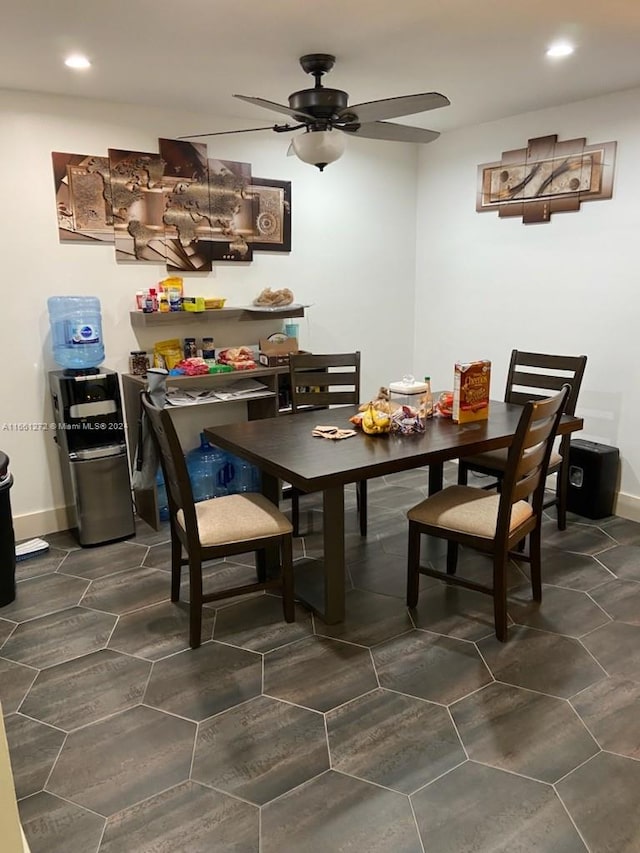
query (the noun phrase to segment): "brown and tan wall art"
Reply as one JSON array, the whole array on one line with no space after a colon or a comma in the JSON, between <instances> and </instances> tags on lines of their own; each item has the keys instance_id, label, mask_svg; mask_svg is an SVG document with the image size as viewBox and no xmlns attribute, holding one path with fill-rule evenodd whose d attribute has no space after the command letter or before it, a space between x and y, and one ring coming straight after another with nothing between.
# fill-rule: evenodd
<instances>
[{"instance_id":1,"label":"brown and tan wall art","mask_svg":"<svg viewBox=\"0 0 640 853\"><path fill-rule=\"evenodd\" d=\"M252 177L250 164L208 158L206 144L159 138L159 153L108 149L108 156L99 156L52 152L60 240L114 244L118 262L164 263L169 271L210 271L215 261L247 262L252 260L254 250L284 252L291 251L291 182Z\"/></svg>"}]
</instances>

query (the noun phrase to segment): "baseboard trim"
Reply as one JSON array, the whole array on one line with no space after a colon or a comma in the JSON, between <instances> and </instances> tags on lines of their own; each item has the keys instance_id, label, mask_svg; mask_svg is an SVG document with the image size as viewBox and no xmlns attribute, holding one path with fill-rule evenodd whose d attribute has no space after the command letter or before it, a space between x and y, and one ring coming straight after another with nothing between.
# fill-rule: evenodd
<instances>
[{"instance_id":1,"label":"baseboard trim","mask_svg":"<svg viewBox=\"0 0 640 853\"><path fill-rule=\"evenodd\" d=\"M614 512L617 515L630 520L640 522L640 497L624 493L618 492Z\"/></svg>"},{"instance_id":2,"label":"baseboard trim","mask_svg":"<svg viewBox=\"0 0 640 853\"><path fill-rule=\"evenodd\" d=\"M13 517L13 523L16 540L46 536L46 534L69 529L71 514L71 508L63 507L57 507L52 509Z\"/></svg>"}]
</instances>

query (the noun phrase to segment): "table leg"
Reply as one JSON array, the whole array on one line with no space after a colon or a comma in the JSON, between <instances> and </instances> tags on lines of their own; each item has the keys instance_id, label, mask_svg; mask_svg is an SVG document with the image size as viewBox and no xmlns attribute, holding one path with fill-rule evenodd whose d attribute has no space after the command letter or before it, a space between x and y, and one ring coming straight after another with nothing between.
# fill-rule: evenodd
<instances>
[{"instance_id":1,"label":"table leg","mask_svg":"<svg viewBox=\"0 0 640 853\"><path fill-rule=\"evenodd\" d=\"M428 477L428 493L431 495L443 489L443 462L437 463L429 464Z\"/></svg>"},{"instance_id":2,"label":"table leg","mask_svg":"<svg viewBox=\"0 0 640 853\"><path fill-rule=\"evenodd\" d=\"M280 565L280 549L276 544L256 552L256 569L259 582L263 582L270 576L277 576ZM280 491L280 482L278 478L263 472L261 474L262 494L277 506L279 505Z\"/></svg>"},{"instance_id":3,"label":"table leg","mask_svg":"<svg viewBox=\"0 0 640 853\"><path fill-rule=\"evenodd\" d=\"M323 496L323 530L325 585L324 596L325 612L323 618L326 624L334 624L344 621L345 615L345 551L344 528L344 490L342 485L325 489Z\"/></svg>"}]
</instances>

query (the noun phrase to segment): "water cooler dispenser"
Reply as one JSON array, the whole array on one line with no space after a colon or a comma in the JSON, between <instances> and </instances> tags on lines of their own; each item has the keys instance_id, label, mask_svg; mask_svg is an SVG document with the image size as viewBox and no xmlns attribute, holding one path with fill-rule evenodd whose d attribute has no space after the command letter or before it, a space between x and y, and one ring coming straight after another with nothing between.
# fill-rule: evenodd
<instances>
[{"instance_id":1,"label":"water cooler dispenser","mask_svg":"<svg viewBox=\"0 0 640 853\"><path fill-rule=\"evenodd\" d=\"M56 427L55 438L59 452L66 502L75 510L75 526L79 543L84 546L95 545L132 536L135 532L124 424L117 373L103 368L89 368L85 370L52 371L49 375Z\"/></svg>"}]
</instances>

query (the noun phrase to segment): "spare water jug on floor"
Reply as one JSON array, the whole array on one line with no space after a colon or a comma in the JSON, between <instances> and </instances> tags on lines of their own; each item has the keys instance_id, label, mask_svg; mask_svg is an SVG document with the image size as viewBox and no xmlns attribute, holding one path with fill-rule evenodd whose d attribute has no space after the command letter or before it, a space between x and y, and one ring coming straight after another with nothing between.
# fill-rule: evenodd
<instances>
[{"instance_id":1,"label":"spare water jug on floor","mask_svg":"<svg viewBox=\"0 0 640 853\"><path fill-rule=\"evenodd\" d=\"M200 446L189 451L186 455L186 462L191 482L193 497L195 502L206 500L226 494L227 490L224 480L220 473L225 464L225 453L208 442L204 433L200 433Z\"/></svg>"},{"instance_id":2,"label":"spare water jug on floor","mask_svg":"<svg viewBox=\"0 0 640 853\"><path fill-rule=\"evenodd\" d=\"M50 321L53 356L59 366L68 370L79 371L94 369L104 361L105 356L102 332L100 301L97 297L74 296L53 296L48 299L48 308Z\"/></svg>"}]
</instances>

